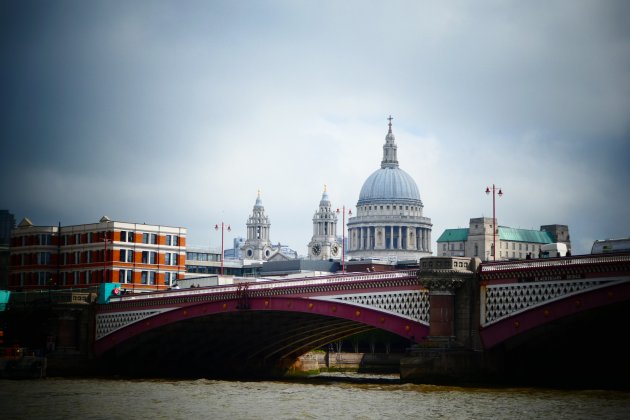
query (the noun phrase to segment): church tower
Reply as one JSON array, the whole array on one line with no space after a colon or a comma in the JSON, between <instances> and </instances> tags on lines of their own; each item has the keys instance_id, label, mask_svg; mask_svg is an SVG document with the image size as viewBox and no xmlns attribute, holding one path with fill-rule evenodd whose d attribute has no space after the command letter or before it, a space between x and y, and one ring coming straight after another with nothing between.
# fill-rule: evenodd
<instances>
[{"instance_id":1,"label":"church tower","mask_svg":"<svg viewBox=\"0 0 630 420\"><path fill-rule=\"evenodd\" d=\"M270 226L269 218L266 216L260 195L260 191L258 191L257 198L251 214L247 222L247 238L242 248L245 259L262 260L267 260L274 252L269 238Z\"/></svg>"},{"instance_id":2,"label":"church tower","mask_svg":"<svg viewBox=\"0 0 630 420\"><path fill-rule=\"evenodd\" d=\"M310 259L322 260L335 259L339 258L341 247L337 240L336 234L337 230L337 214L332 210L326 187L324 189L319 205L319 209L315 213L313 219L313 235L311 240L308 245L308 254Z\"/></svg>"}]
</instances>

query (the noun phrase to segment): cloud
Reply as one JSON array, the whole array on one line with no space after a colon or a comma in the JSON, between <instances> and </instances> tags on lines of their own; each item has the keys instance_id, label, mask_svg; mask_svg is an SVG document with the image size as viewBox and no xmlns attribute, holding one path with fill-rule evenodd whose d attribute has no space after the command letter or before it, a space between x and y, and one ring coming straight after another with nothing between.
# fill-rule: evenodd
<instances>
[{"instance_id":1,"label":"cloud","mask_svg":"<svg viewBox=\"0 0 630 420\"><path fill-rule=\"evenodd\" d=\"M274 1L258 3L141 1L129 3L104 2L6 3L0 16L1 79L0 132L4 148L0 160L0 206L40 224L96 222L104 213L116 220L183 226L189 229L189 243L218 246L214 223L231 222L233 235L242 235L259 188L272 225L271 238L304 253L312 231L312 218L326 183L333 206L354 207L364 180L379 167L389 113L393 115L401 167L416 179L436 239L445 228L467 226L469 217L491 216L491 200L482 191L494 182L505 190L496 210L501 224L528 228L553 223L568 224L578 252L588 252L593 239L630 235L630 217L621 209L628 208L630 133L628 114L630 107L630 34L626 24L630 9L626 2L557 2L545 4L488 1L471 5L466 2L319 2L315 4Z\"/></svg>"}]
</instances>

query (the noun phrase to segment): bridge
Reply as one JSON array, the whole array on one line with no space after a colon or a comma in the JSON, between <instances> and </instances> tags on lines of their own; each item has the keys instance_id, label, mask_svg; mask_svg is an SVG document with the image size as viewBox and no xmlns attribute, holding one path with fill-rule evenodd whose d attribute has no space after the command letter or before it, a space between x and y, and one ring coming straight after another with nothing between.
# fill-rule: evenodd
<instances>
[{"instance_id":1,"label":"bridge","mask_svg":"<svg viewBox=\"0 0 630 420\"><path fill-rule=\"evenodd\" d=\"M567 353L583 356L585 350L602 355L602 344L625 331L621 324L630 320L630 254L591 255L512 262L481 263L474 259L455 257L428 257L420 260L418 269L370 273L355 273L291 280L258 281L231 285L112 297L109 304L97 306L94 350L97 357L123 367L126 372L138 372L141 367L164 374L242 373L283 372L302 354L349 336L370 331L386 331L407 340L416 350L411 376L452 367L434 364L437 350L446 358L454 351L467 354L475 360L466 364L479 371L496 373L513 365L543 373L565 359L576 360ZM606 354L621 358L618 348ZM620 371L630 372L627 362ZM551 358L550 351L558 353Z\"/></svg>"},{"instance_id":2,"label":"bridge","mask_svg":"<svg viewBox=\"0 0 630 420\"><path fill-rule=\"evenodd\" d=\"M349 336L377 329L389 332L413 342L419 342L428 335L429 309L428 291L421 285L415 269L394 272L345 274L303 279L247 282L231 285L119 296L110 298L109 304L99 306L96 316L95 353L97 357L113 358L116 364L124 363L124 370L135 370L147 364L137 362L151 360L150 369L170 374L197 371L252 373L286 368L304 353ZM203 361L191 367L189 360Z\"/></svg>"}]
</instances>

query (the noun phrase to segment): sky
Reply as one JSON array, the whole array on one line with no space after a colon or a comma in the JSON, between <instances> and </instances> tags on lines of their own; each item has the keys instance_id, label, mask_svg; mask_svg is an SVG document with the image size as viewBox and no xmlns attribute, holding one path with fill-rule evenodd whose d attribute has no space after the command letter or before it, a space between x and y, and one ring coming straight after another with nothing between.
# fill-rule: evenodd
<instances>
[{"instance_id":1,"label":"sky","mask_svg":"<svg viewBox=\"0 0 630 420\"><path fill-rule=\"evenodd\" d=\"M189 246L221 248L221 233L213 228L222 222L233 228L224 234L227 249L235 236L246 236L246 223L259 192L271 225L271 242L286 244L304 255L312 234L312 219L326 184L333 208L355 209L362 183L379 167L390 114L401 168L415 178L427 216L433 220L432 245L446 228L468 227L470 217L492 217L492 195L485 195L486 187L499 186L505 195L495 200L498 225L534 230L545 224L568 224L574 254L589 253L594 239L630 237L630 2L601 0L533 1L205 1L0 1L0 208L40 225L97 223L104 214L112 220L187 227Z\"/></svg>"}]
</instances>

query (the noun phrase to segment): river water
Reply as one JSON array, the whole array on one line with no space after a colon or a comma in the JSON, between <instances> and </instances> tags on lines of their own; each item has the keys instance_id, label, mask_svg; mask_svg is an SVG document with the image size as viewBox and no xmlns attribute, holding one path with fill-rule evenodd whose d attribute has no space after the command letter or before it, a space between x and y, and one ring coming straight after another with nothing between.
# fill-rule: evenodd
<instances>
[{"instance_id":1,"label":"river water","mask_svg":"<svg viewBox=\"0 0 630 420\"><path fill-rule=\"evenodd\" d=\"M349 374L329 374L312 379L275 381L168 380L90 379L49 378L38 380L0 380L0 419L210 419L478 419L572 419L630 419L630 392L601 390L583 390L575 391L532 388L498 388L452 387L401 383L396 376L380 376Z\"/></svg>"}]
</instances>

